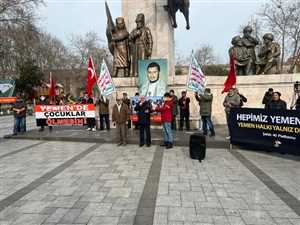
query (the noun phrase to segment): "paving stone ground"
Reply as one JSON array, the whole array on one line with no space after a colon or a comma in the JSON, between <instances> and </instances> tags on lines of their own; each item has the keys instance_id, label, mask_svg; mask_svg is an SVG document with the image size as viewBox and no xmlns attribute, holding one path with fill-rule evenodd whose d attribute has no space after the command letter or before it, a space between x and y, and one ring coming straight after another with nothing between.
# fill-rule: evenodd
<instances>
[{"instance_id":1,"label":"paving stone ground","mask_svg":"<svg viewBox=\"0 0 300 225\"><path fill-rule=\"evenodd\" d=\"M297 210L299 206L300 168L299 157L237 150L216 149L212 148L207 149L207 158L201 163L189 158L187 147L176 147L171 150L165 150L158 146L140 148L135 145L128 145L124 147L118 147L114 144L108 144L53 141L9 140L0 140L0 225L92 225L96 224L103 225L234 225L300 225L300 216ZM294 197L292 204L286 201ZM254 173L255 169L262 173ZM280 193L273 191L281 189ZM283 198L287 194L289 198Z\"/></svg>"}]
</instances>

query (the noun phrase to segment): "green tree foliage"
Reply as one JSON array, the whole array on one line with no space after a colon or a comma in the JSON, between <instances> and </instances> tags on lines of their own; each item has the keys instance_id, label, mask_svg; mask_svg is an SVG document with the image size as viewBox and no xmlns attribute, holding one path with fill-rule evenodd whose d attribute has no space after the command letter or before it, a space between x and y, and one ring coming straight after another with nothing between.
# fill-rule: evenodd
<instances>
[{"instance_id":1,"label":"green tree foliage","mask_svg":"<svg viewBox=\"0 0 300 225\"><path fill-rule=\"evenodd\" d=\"M208 76L227 76L228 74L227 66L225 65L217 65L213 64L211 65L207 65L202 68L205 75Z\"/></svg>"},{"instance_id":2,"label":"green tree foliage","mask_svg":"<svg viewBox=\"0 0 300 225\"><path fill-rule=\"evenodd\" d=\"M34 61L28 60L23 64L18 66L18 71L19 77L16 81L16 89L17 93L21 94L27 98L27 99L33 97L35 94L35 88L41 85L43 77L44 76L42 72L38 66L36 65Z\"/></svg>"}]
</instances>

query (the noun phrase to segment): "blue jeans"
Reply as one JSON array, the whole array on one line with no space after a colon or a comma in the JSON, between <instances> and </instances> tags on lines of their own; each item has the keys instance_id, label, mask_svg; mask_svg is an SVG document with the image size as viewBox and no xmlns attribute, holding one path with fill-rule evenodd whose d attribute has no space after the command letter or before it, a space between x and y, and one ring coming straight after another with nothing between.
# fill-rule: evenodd
<instances>
[{"instance_id":1,"label":"blue jeans","mask_svg":"<svg viewBox=\"0 0 300 225\"><path fill-rule=\"evenodd\" d=\"M164 141L166 142L173 143L173 135L171 127L171 122L164 122L163 125Z\"/></svg>"},{"instance_id":2,"label":"blue jeans","mask_svg":"<svg viewBox=\"0 0 300 225\"><path fill-rule=\"evenodd\" d=\"M14 126L13 133L16 134L19 132L21 132L22 133L26 131L26 117L15 117Z\"/></svg>"},{"instance_id":3,"label":"blue jeans","mask_svg":"<svg viewBox=\"0 0 300 225\"><path fill-rule=\"evenodd\" d=\"M211 117L209 116L203 116L201 117L202 121L202 126L204 136L205 135L207 135L207 130L208 128L212 136L216 135L215 134L215 132L213 124L211 120Z\"/></svg>"}]
</instances>

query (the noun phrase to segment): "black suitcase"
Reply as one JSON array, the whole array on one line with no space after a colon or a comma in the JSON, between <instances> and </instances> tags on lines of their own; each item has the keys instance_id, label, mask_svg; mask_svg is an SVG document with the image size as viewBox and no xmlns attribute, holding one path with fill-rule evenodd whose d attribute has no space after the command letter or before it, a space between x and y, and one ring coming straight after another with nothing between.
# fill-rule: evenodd
<instances>
[{"instance_id":1,"label":"black suitcase","mask_svg":"<svg viewBox=\"0 0 300 225\"><path fill-rule=\"evenodd\" d=\"M206 153L206 139L204 135L200 133L195 133L190 136L189 146L190 150L190 156L192 159L196 159L200 162L205 159Z\"/></svg>"}]
</instances>

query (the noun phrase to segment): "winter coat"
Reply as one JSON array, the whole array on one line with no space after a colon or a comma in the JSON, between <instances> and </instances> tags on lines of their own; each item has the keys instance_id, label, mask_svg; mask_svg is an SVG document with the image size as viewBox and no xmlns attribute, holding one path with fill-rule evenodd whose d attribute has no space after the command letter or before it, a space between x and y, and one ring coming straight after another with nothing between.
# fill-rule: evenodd
<instances>
[{"instance_id":1,"label":"winter coat","mask_svg":"<svg viewBox=\"0 0 300 225\"><path fill-rule=\"evenodd\" d=\"M231 96L229 95L227 95L224 100L223 105L225 108L225 112L228 114L229 113L231 108L239 108L240 106L240 102L241 100L239 95L237 94L235 94ZM226 106L228 105L225 105L229 103L232 106Z\"/></svg>"},{"instance_id":2,"label":"winter coat","mask_svg":"<svg viewBox=\"0 0 300 225\"><path fill-rule=\"evenodd\" d=\"M118 124L122 124L127 122L130 118L130 114L128 106L126 104L122 103L121 106L120 113L118 110L117 104L114 105L112 112L112 121L117 123Z\"/></svg>"},{"instance_id":3,"label":"winter coat","mask_svg":"<svg viewBox=\"0 0 300 225\"><path fill-rule=\"evenodd\" d=\"M173 102L173 108L172 113L174 117L176 117L178 113L178 97L174 95L172 100Z\"/></svg>"},{"instance_id":4,"label":"winter coat","mask_svg":"<svg viewBox=\"0 0 300 225\"><path fill-rule=\"evenodd\" d=\"M286 102L280 99L278 101L272 100L266 105L265 109L270 110L286 110L287 108L287 106Z\"/></svg>"},{"instance_id":5,"label":"winter coat","mask_svg":"<svg viewBox=\"0 0 300 225\"><path fill-rule=\"evenodd\" d=\"M100 98L98 102L99 106L99 114L109 114L109 99L106 98L106 101L104 101L103 97L100 97Z\"/></svg>"},{"instance_id":6,"label":"winter coat","mask_svg":"<svg viewBox=\"0 0 300 225\"><path fill-rule=\"evenodd\" d=\"M203 116L211 116L212 111L212 107L213 95L211 94L203 94L205 95L200 95L200 97L197 95L195 96L197 101L199 102L200 110L200 115Z\"/></svg>"},{"instance_id":7,"label":"winter coat","mask_svg":"<svg viewBox=\"0 0 300 225\"><path fill-rule=\"evenodd\" d=\"M155 111L160 112L161 114L161 119L162 123L168 122L172 122L172 117L173 119L172 112L173 106L173 102L172 100L170 101L165 101L162 106L158 106Z\"/></svg>"},{"instance_id":8,"label":"winter coat","mask_svg":"<svg viewBox=\"0 0 300 225\"><path fill-rule=\"evenodd\" d=\"M188 113L189 115L190 110L189 108L190 100L187 96L186 98L181 97L179 100L179 103L180 113Z\"/></svg>"},{"instance_id":9,"label":"winter coat","mask_svg":"<svg viewBox=\"0 0 300 225\"><path fill-rule=\"evenodd\" d=\"M263 104L265 105L269 103L272 99L272 94L269 94L269 92L266 92L263 98L262 103Z\"/></svg>"},{"instance_id":10,"label":"winter coat","mask_svg":"<svg viewBox=\"0 0 300 225\"><path fill-rule=\"evenodd\" d=\"M152 110L151 104L147 101L145 101L141 106L139 102L134 109L137 113L138 117L138 124L143 125L150 125L150 118Z\"/></svg>"}]
</instances>

